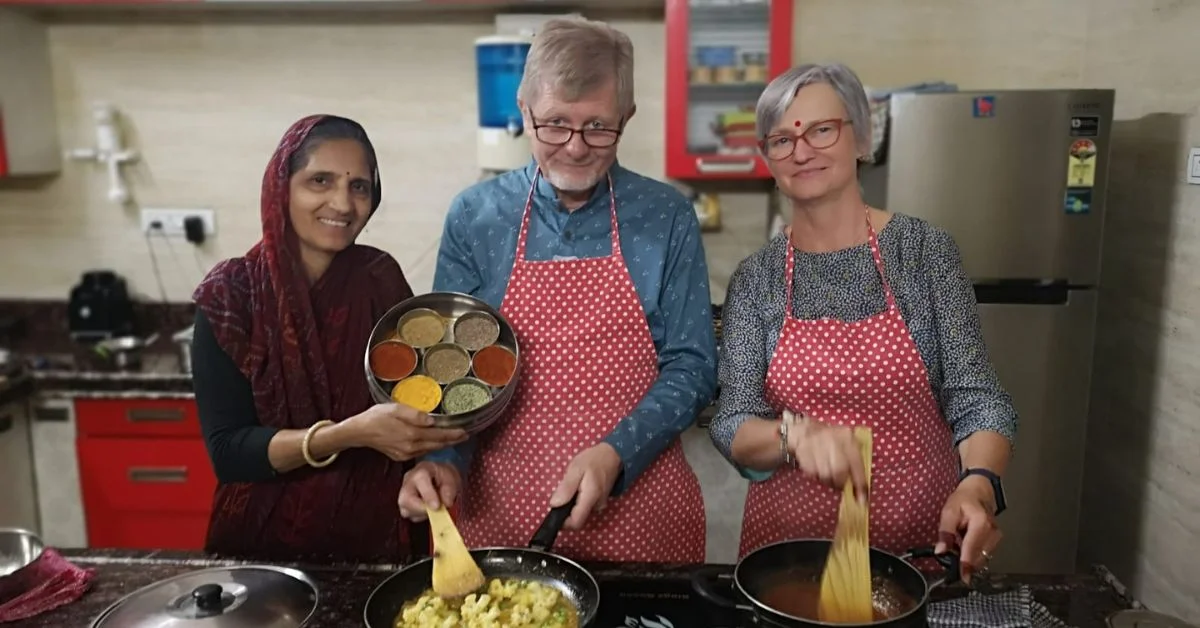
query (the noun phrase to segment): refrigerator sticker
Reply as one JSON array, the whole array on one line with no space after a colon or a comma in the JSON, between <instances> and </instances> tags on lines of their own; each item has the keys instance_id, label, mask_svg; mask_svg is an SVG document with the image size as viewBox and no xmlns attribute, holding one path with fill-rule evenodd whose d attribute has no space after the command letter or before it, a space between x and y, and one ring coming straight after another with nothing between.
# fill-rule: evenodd
<instances>
[{"instance_id":1,"label":"refrigerator sticker","mask_svg":"<svg viewBox=\"0 0 1200 628\"><path fill-rule=\"evenodd\" d=\"M1064 209L1066 214L1072 215L1089 214L1092 198L1092 190L1088 188L1067 189L1064 201Z\"/></svg>"},{"instance_id":2,"label":"refrigerator sticker","mask_svg":"<svg viewBox=\"0 0 1200 628\"><path fill-rule=\"evenodd\" d=\"M1076 116L1071 118L1070 125L1070 136L1075 137L1094 137L1098 135L1099 127L1099 116Z\"/></svg>"},{"instance_id":3,"label":"refrigerator sticker","mask_svg":"<svg viewBox=\"0 0 1200 628\"><path fill-rule=\"evenodd\" d=\"M1087 139L1081 139L1073 142L1070 146L1067 187L1090 188L1094 187L1096 156L1097 151L1094 141Z\"/></svg>"},{"instance_id":4,"label":"refrigerator sticker","mask_svg":"<svg viewBox=\"0 0 1200 628\"><path fill-rule=\"evenodd\" d=\"M978 96L973 101L973 115L977 118L989 118L994 117L995 96Z\"/></svg>"}]
</instances>

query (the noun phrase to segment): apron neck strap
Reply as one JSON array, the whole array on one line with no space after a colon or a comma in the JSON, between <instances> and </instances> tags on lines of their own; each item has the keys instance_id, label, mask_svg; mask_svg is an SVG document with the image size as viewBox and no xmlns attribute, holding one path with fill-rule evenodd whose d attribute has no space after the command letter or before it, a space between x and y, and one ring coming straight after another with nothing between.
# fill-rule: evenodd
<instances>
[{"instance_id":1,"label":"apron neck strap","mask_svg":"<svg viewBox=\"0 0 1200 628\"><path fill-rule=\"evenodd\" d=\"M870 208L865 206L865 216L868 235L868 242L874 264L880 277L888 310L895 309L896 305L894 296L886 276L884 264L878 243L878 238L870 219ZM794 279L794 259L795 247L791 239L791 226L785 229L786 241L785 284L785 317L793 317L792 303Z\"/></svg>"},{"instance_id":2,"label":"apron neck strap","mask_svg":"<svg viewBox=\"0 0 1200 628\"><path fill-rule=\"evenodd\" d=\"M540 166L535 171L523 210L522 221L518 237L516 256L517 261L525 259L528 230L534 197L541 171ZM616 209L615 188L611 174L606 172L606 179L610 200L610 232L612 251L613 256L621 256Z\"/></svg>"}]
</instances>

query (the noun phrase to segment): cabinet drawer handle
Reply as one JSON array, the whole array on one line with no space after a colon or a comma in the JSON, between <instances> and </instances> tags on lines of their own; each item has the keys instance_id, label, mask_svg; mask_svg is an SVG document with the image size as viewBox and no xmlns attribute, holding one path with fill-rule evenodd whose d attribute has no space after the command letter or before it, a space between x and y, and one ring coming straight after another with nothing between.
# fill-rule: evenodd
<instances>
[{"instance_id":1,"label":"cabinet drawer handle","mask_svg":"<svg viewBox=\"0 0 1200 628\"><path fill-rule=\"evenodd\" d=\"M722 159L716 160L706 160L702 158L697 158L696 163L697 169L702 172L716 173L723 172L750 172L754 170L755 164L755 159L741 160Z\"/></svg>"},{"instance_id":2,"label":"cabinet drawer handle","mask_svg":"<svg viewBox=\"0 0 1200 628\"><path fill-rule=\"evenodd\" d=\"M131 409L127 410L127 419L131 422L176 422L184 420L184 414L183 410L178 408L172 409L168 408L166 409Z\"/></svg>"},{"instance_id":3,"label":"cabinet drawer handle","mask_svg":"<svg viewBox=\"0 0 1200 628\"><path fill-rule=\"evenodd\" d=\"M36 421L59 422L65 422L70 420L68 408L51 406L35 406L33 412L33 417Z\"/></svg>"},{"instance_id":4,"label":"cabinet drawer handle","mask_svg":"<svg viewBox=\"0 0 1200 628\"><path fill-rule=\"evenodd\" d=\"M187 481L187 467L131 467L128 471L128 477L131 482L138 483L182 483Z\"/></svg>"}]
</instances>

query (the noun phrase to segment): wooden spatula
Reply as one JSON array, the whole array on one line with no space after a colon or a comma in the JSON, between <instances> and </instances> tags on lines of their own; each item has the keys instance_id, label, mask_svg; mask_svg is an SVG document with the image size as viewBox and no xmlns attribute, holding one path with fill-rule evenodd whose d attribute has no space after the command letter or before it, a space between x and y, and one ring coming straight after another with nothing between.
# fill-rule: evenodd
<instances>
[{"instance_id":1,"label":"wooden spatula","mask_svg":"<svg viewBox=\"0 0 1200 628\"><path fill-rule=\"evenodd\" d=\"M481 570L471 555L444 505L435 510L427 508L434 548L432 564L432 586L435 593L442 598L462 597L479 589L485 584L485 578Z\"/></svg>"},{"instance_id":2,"label":"wooden spatula","mask_svg":"<svg viewBox=\"0 0 1200 628\"><path fill-rule=\"evenodd\" d=\"M835 534L822 576L818 609L819 619L824 622L866 624L874 621L873 614L869 552L869 516L867 503L857 500L852 482L847 481L843 491ZM872 438L870 428L856 427L853 431L862 455L868 487L870 483Z\"/></svg>"}]
</instances>

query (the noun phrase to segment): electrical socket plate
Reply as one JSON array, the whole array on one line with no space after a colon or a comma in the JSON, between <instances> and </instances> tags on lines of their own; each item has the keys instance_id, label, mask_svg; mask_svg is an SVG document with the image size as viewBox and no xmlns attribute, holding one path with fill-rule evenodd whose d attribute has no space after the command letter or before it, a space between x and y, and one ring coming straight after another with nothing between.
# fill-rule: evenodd
<instances>
[{"instance_id":1,"label":"electrical socket plate","mask_svg":"<svg viewBox=\"0 0 1200 628\"><path fill-rule=\"evenodd\" d=\"M203 221L206 238L215 234L215 218L214 211L210 209L181 209L143 208L140 215L141 219L141 228L144 233L155 233L153 226L157 223L161 225L161 234L168 236L185 237L184 220L190 217L198 217Z\"/></svg>"},{"instance_id":2,"label":"electrical socket plate","mask_svg":"<svg viewBox=\"0 0 1200 628\"><path fill-rule=\"evenodd\" d=\"M1194 147L1190 149L1187 164L1188 171L1187 174L1187 183L1196 185L1200 185L1200 147Z\"/></svg>"}]
</instances>

